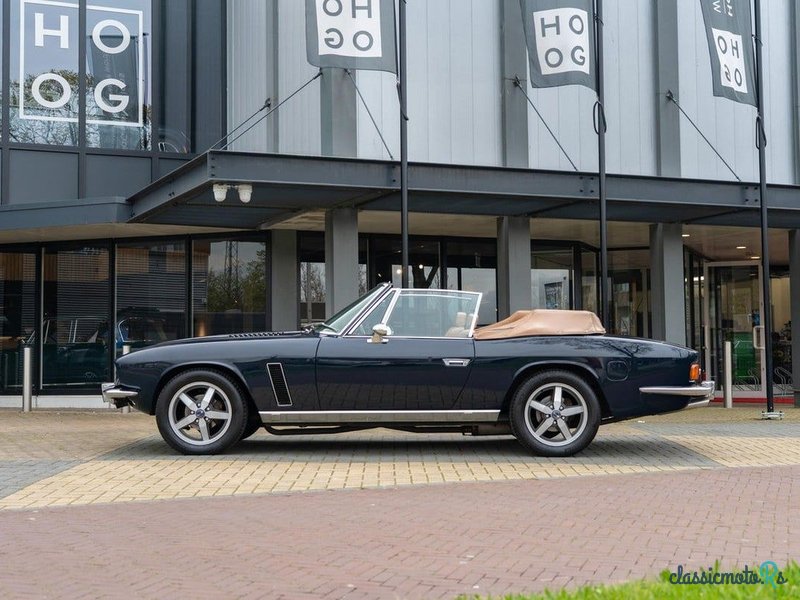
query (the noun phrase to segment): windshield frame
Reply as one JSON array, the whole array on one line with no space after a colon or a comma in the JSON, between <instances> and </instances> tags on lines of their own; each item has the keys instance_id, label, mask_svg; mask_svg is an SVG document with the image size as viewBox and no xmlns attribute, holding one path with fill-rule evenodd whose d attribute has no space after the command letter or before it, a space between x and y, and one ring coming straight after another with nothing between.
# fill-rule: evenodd
<instances>
[{"instance_id":1,"label":"windshield frame","mask_svg":"<svg viewBox=\"0 0 800 600\"><path fill-rule=\"evenodd\" d=\"M343 335L357 321L388 293L392 288L392 284L388 283L381 283L334 315L321 323L316 323L308 326L314 331L321 335ZM331 323L346 316L349 312L353 315L346 321L341 328L334 328Z\"/></svg>"}]
</instances>

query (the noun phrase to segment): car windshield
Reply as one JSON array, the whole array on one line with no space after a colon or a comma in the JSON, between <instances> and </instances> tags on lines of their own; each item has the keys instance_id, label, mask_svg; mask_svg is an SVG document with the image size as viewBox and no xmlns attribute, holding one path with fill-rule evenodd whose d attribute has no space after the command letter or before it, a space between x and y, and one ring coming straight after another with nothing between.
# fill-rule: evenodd
<instances>
[{"instance_id":1,"label":"car windshield","mask_svg":"<svg viewBox=\"0 0 800 600\"><path fill-rule=\"evenodd\" d=\"M387 285L379 285L357 300L324 322L315 324L311 327L316 331L325 331L335 333L339 333L365 308L369 305L381 294L386 290Z\"/></svg>"}]
</instances>

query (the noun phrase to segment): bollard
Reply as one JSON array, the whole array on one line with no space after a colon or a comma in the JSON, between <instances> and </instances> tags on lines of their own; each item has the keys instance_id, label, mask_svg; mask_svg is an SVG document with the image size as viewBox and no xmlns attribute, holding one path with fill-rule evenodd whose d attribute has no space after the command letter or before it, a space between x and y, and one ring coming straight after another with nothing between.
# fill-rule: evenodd
<instances>
[{"instance_id":1,"label":"bollard","mask_svg":"<svg viewBox=\"0 0 800 600\"><path fill-rule=\"evenodd\" d=\"M129 354L131 350L131 346L128 344L124 344L122 347L122 354L125 355ZM130 413L131 409L129 405L127 405L122 408L122 414L126 414Z\"/></svg>"},{"instance_id":2,"label":"bollard","mask_svg":"<svg viewBox=\"0 0 800 600\"><path fill-rule=\"evenodd\" d=\"M724 341L724 357L723 380L724 408L733 408L732 389L732 342L728 341Z\"/></svg>"},{"instance_id":3,"label":"bollard","mask_svg":"<svg viewBox=\"0 0 800 600\"><path fill-rule=\"evenodd\" d=\"M32 408L32 350L31 346L25 345L23 348L23 389L22 396L23 412L31 412Z\"/></svg>"}]
</instances>

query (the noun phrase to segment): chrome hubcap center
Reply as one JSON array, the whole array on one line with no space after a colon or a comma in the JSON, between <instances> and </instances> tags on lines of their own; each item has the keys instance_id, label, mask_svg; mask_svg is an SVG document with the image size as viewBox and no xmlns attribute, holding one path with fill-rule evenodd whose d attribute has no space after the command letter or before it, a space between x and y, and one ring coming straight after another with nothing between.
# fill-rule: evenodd
<instances>
[{"instance_id":1,"label":"chrome hubcap center","mask_svg":"<svg viewBox=\"0 0 800 600\"><path fill-rule=\"evenodd\" d=\"M205 411L202 409L197 409L195 412L195 416L199 419L204 417L205 415Z\"/></svg>"}]
</instances>

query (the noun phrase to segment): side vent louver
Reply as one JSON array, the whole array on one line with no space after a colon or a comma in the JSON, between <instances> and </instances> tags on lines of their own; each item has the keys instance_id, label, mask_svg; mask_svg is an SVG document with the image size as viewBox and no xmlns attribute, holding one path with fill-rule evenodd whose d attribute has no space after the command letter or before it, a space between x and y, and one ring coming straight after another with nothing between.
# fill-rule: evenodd
<instances>
[{"instance_id":1,"label":"side vent louver","mask_svg":"<svg viewBox=\"0 0 800 600\"><path fill-rule=\"evenodd\" d=\"M283 368L281 363L267 363L267 370L271 383L274 395L279 406L292 406L291 396L289 391Z\"/></svg>"}]
</instances>

